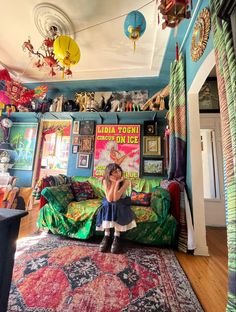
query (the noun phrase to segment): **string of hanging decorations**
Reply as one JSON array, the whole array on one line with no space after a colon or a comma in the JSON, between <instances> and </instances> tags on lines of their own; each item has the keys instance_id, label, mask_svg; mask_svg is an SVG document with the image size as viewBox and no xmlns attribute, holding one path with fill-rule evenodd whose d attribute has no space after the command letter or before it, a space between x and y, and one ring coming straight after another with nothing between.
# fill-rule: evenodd
<instances>
[{"instance_id":1,"label":"string of hanging decorations","mask_svg":"<svg viewBox=\"0 0 236 312\"><path fill-rule=\"evenodd\" d=\"M78 45L70 36L60 35L56 26L51 26L47 37L43 41L42 46L37 50L35 50L30 40L24 42L22 47L24 51L28 51L29 55L34 55L38 57L37 61L33 65L39 69L45 66L49 67L49 75L53 78L56 74L56 70L62 71L62 78L72 76L71 66L76 65L80 59L80 49ZM139 11L150 4L156 1L158 13L158 23L159 21L159 13L163 15L164 23L162 24L162 28L168 27L172 28L178 26L178 25L182 19L190 17L190 13L188 10L190 0L152 0L137 9L127 14L123 14L118 16L76 31L72 34L75 34L100 25L125 17L124 26L124 34L133 42L134 52L136 48L136 42L144 33L146 29L146 21L144 15Z\"/></svg>"}]
</instances>

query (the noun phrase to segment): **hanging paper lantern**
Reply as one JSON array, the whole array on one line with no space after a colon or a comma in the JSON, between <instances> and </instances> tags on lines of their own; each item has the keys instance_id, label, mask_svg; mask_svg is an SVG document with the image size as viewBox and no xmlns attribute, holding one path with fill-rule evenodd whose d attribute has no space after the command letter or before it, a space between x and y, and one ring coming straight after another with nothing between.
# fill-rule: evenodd
<instances>
[{"instance_id":1,"label":"hanging paper lantern","mask_svg":"<svg viewBox=\"0 0 236 312\"><path fill-rule=\"evenodd\" d=\"M80 50L76 42L71 38L63 35L58 37L57 38L54 42L53 46L54 50L54 53L58 61L62 64L63 68L71 69L70 68L70 66L78 63L80 59Z\"/></svg>"},{"instance_id":2,"label":"hanging paper lantern","mask_svg":"<svg viewBox=\"0 0 236 312\"><path fill-rule=\"evenodd\" d=\"M124 31L126 36L130 39L134 41L134 49L135 51L136 44L136 40L137 40L142 36L145 31L146 27L146 22L145 18L142 13L141 13L138 11L131 11L127 16L124 23Z\"/></svg>"}]
</instances>

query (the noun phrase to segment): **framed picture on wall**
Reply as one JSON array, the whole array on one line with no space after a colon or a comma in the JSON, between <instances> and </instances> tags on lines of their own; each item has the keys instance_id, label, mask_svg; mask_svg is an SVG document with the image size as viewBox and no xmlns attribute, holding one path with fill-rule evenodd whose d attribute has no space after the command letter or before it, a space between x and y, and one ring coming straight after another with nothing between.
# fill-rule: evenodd
<instances>
[{"instance_id":1,"label":"framed picture on wall","mask_svg":"<svg viewBox=\"0 0 236 312\"><path fill-rule=\"evenodd\" d=\"M160 156L161 154L161 137L159 136L144 136L143 139L143 155L146 156Z\"/></svg>"},{"instance_id":2,"label":"framed picture on wall","mask_svg":"<svg viewBox=\"0 0 236 312\"><path fill-rule=\"evenodd\" d=\"M144 121L144 136L153 136L157 135L157 125L156 121Z\"/></svg>"},{"instance_id":3,"label":"framed picture on wall","mask_svg":"<svg viewBox=\"0 0 236 312\"><path fill-rule=\"evenodd\" d=\"M94 136L80 136L79 139L79 152L91 152L93 151L94 141Z\"/></svg>"},{"instance_id":4,"label":"framed picture on wall","mask_svg":"<svg viewBox=\"0 0 236 312\"><path fill-rule=\"evenodd\" d=\"M199 105L200 113L219 113L220 111L219 102L219 98L217 84L217 80L212 77L213 78L208 78L203 85L199 93Z\"/></svg>"},{"instance_id":5,"label":"framed picture on wall","mask_svg":"<svg viewBox=\"0 0 236 312\"><path fill-rule=\"evenodd\" d=\"M79 132L79 121L74 121L73 126L73 134L76 135L77 134L78 136Z\"/></svg>"},{"instance_id":6,"label":"framed picture on wall","mask_svg":"<svg viewBox=\"0 0 236 312\"><path fill-rule=\"evenodd\" d=\"M82 135L93 135L95 130L95 121L89 120L90 121L86 120L82 120L81 122L80 120L79 129L79 134Z\"/></svg>"},{"instance_id":7,"label":"framed picture on wall","mask_svg":"<svg viewBox=\"0 0 236 312\"><path fill-rule=\"evenodd\" d=\"M77 158L77 168L89 168L90 164L90 154L86 153L78 153Z\"/></svg>"},{"instance_id":8,"label":"framed picture on wall","mask_svg":"<svg viewBox=\"0 0 236 312\"><path fill-rule=\"evenodd\" d=\"M37 123L29 123L13 122L13 125L10 130L9 142L14 149L17 155L14 164L13 169L26 170L32 170L33 168L34 159L36 146L37 135L38 125Z\"/></svg>"},{"instance_id":9,"label":"framed picture on wall","mask_svg":"<svg viewBox=\"0 0 236 312\"><path fill-rule=\"evenodd\" d=\"M74 145L78 145L79 143L79 136L73 136L73 139L72 144Z\"/></svg>"},{"instance_id":10,"label":"framed picture on wall","mask_svg":"<svg viewBox=\"0 0 236 312\"><path fill-rule=\"evenodd\" d=\"M78 145L72 145L72 153L74 154L78 153Z\"/></svg>"},{"instance_id":11,"label":"framed picture on wall","mask_svg":"<svg viewBox=\"0 0 236 312\"><path fill-rule=\"evenodd\" d=\"M151 159L143 158L142 171L142 175L155 176L162 176L164 171L163 163L163 159Z\"/></svg>"}]
</instances>

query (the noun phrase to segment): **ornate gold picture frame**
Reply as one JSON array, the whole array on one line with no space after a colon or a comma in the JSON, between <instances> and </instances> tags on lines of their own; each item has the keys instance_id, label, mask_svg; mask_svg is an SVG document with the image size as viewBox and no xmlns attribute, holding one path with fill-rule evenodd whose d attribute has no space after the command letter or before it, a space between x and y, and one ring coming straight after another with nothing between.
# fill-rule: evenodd
<instances>
[{"instance_id":1,"label":"ornate gold picture frame","mask_svg":"<svg viewBox=\"0 0 236 312\"><path fill-rule=\"evenodd\" d=\"M79 152L88 152L88 153L93 151L94 143L94 136L79 136Z\"/></svg>"},{"instance_id":2,"label":"ornate gold picture frame","mask_svg":"<svg viewBox=\"0 0 236 312\"><path fill-rule=\"evenodd\" d=\"M146 136L142 138L144 138L143 145L143 155L146 156L160 156L161 154L161 137L159 136Z\"/></svg>"}]
</instances>

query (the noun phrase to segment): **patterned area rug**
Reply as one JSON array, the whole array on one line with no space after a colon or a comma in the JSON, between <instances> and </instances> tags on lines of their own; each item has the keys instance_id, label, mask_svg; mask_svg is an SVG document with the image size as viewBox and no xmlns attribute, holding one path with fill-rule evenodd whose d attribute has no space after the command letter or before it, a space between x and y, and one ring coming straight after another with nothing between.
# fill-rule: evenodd
<instances>
[{"instance_id":1,"label":"patterned area rug","mask_svg":"<svg viewBox=\"0 0 236 312\"><path fill-rule=\"evenodd\" d=\"M43 234L19 240L17 244L17 249L12 284L9 299L8 311L36 312L97 312L140 311L144 312L169 311L194 311L203 311L199 302L192 288L172 250L134 245L124 242L124 253L117 255L106 253L99 253L98 248L98 241L83 242L76 240L64 238L48 234Z\"/></svg>"}]
</instances>

